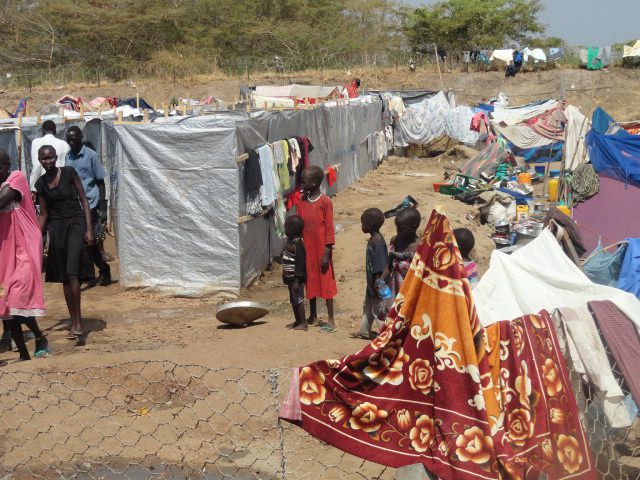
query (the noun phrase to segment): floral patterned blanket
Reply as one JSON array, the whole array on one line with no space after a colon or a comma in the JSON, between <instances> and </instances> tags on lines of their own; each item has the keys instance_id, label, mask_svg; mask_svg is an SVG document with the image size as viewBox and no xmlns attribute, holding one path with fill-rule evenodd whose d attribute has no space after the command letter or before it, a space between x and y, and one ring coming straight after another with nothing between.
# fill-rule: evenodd
<instances>
[{"instance_id":1,"label":"floral patterned blanket","mask_svg":"<svg viewBox=\"0 0 640 480\"><path fill-rule=\"evenodd\" d=\"M536 479L543 473L549 479L596 478L594 461L578 416L577 406L550 318L546 312L482 328L476 315L461 257L446 217L434 211L400 292L379 336L358 353L336 360L319 361L296 371L281 417L297 424L314 436L342 450L367 460L394 467L423 463L430 472L444 479Z\"/></svg>"}]
</instances>

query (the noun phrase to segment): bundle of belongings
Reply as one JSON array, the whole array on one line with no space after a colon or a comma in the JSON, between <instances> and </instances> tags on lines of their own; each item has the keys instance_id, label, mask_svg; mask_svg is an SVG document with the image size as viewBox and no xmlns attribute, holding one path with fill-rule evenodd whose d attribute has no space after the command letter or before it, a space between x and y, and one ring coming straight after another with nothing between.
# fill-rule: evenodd
<instances>
[{"instance_id":1,"label":"bundle of belongings","mask_svg":"<svg viewBox=\"0 0 640 480\"><path fill-rule=\"evenodd\" d=\"M272 209L275 213L275 220L276 231L280 237L284 238L284 222L286 210L299 203L301 196L300 192L302 170L310 165L309 155L313 150L313 146L307 137L294 137L289 139L266 144L248 152L248 156L243 165L243 181L246 205L246 214L251 215L258 215L263 213L263 209ZM327 172L331 178L336 175L335 168L330 168Z\"/></svg>"},{"instance_id":2,"label":"bundle of belongings","mask_svg":"<svg viewBox=\"0 0 640 480\"><path fill-rule=\"evenodd\" d=\"M358 457L392 467L422 464L431 473L442 479L502 479L507 478L596 479L595 463L584 431L552 317L546 310L482 326L478 317L461 257L447 217L433 211L407 275L379 336L359 352L337 359L319 361L295 370L288 396L280 413L281 417L296 424L319 439Z\"/></svg>"}]
</instances>

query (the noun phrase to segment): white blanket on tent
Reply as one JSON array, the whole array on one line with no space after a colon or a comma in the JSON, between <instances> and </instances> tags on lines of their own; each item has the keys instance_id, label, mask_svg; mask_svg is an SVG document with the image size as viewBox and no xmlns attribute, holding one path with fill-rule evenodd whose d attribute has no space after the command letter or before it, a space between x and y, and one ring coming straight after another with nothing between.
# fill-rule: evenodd
<instances>
[{"instance_id":1,"label":"white blanket on tent","mask_svg":"<svg viewBox=\"0 0 640 480\"><path fill-rule=\"evenodd\" d=\"M483 325L487 326L498 321L517 318L527 314L535 314L544 309L550 312L559 307L580 307L593 300L611 300L626 315L631 319L640 332L640 300L630 293L611 287L598 285L590 281L582 271L567 257L551 232L544 230L535 240L510 255L501 252L497 250L492 253L490 267L473 291L473 296L479 318Z\"/></svg>"},{"instance_id":2,"label":"white blanket on tent","mask_svg":"<svg viewBox=\"0 0 640 480\"><path fill-rule=\"evenodd\" d=\"M470 129L471 121L474 115L472 108L467 106L458 106L458 107L451 109L448 115L446 123L446 135L459 142L471 147L475 146L479 138L479 133Z\"/></svg>"},{"instance_id":3,"label":"white blanket on tent","mask_svg":"<svg viewBox=\"0 0 640 480\"><path fill-rule=\"evenodd\" d=\"M586 118L577 107L569 104L564 111L567 121L565 128L565 166L568 171L573 171L579 165L589 160L587 151L584 144L585 137L591 126L590 122Z\"/></svg>"},{"instance_id":4,"label":"white blanket on tent","mask_svg":"<svg viewBox=\"0 0 640 480\"><path fill-rule=\"evenodd\" d=\"M559 101L551 99L539 105L530 105L519 107L511 107L505 108L496 106L491 114L491 118L496 122L511 126L525 121L538 116L542 114L548 110L557 106L558 102Z\"/></svg>"},{"instance_id":5,"label":"white blanket on tent","mask_svg":"<svg viewBox=\"0 0 640 480\"><path fill-rule=\"evenodd\" d=\"M407 107L398 124L398 134L396 138L396 145L405 147L411 144L416 144L423 145L431 142L446 133L446 124L450 108L449 103L443 92L439 92L438 94L419 103Z\"/></svg>"},{"instance_id":6,"label":"white blanket on tent","mask_svg":"<svg viewBox=\"0 0 640 480\"><path fill-rule=\"evenodd\" d=\"M510 64L513 60L514 50L512 49L503 49L501 50L494 50L491 55L490 61L499 60L503 61Z\"/></svg>"}]
</instances>

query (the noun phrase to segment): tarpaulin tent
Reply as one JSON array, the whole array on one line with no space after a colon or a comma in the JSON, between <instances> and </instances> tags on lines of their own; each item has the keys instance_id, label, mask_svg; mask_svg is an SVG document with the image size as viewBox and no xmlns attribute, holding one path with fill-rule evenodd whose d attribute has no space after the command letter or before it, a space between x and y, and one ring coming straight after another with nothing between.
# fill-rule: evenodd
<instances>
[{"instance_id":1,"label":"tarpaulin tent","mask_svg":"<svg viewBox=\"0 0 640 480\"><path fill-rule=\"evenodd\" d=\"M551 232L545 229L537 238L510 255L501 252L497 250L492 253L489 268L473 291L473 296L479 319L484 327L505 319L523 315L544 309L550 311L562 307L580 307L593 300L611 300L634 322L636 329L640 332L640 301L633 295L616 288L595 284L567 257Z\"/></svg>"},{"instance_id":2,"label":"tarpaulin tent","mask_svg":"<svg viewBox=\"0 0 640 480\"><path fill-rule=\"evenodd\" d=\"M397 124L395 140L397 146L405 147L411 144L426 145L443 136L447 136L452 139L470 146L475 146L479 137L478 132L470 129L474 112L473 108L466 106L455 106L455 99L451 96L447 97L443 92L439 92L429 97L425 97L422 101L408 105Z\"/></svg>"},{"instance_id":3,"label":"tarpaulin tent","mask_svg":"<svg viewBox=\"0 0 640 480\"><path fill-rule=\"evenodd\" d=\"M592 122L594 127L587 133L586 142L588 153L595 170L600 174L632 184L640 188L640 136L630 134L622 128L615 128L619 127L607 113L599 107L594 112Z\"/></svg>"},{"instance_id":4,"label":"tarpaulin tent","mask_svg":"<svg viewBox=\"0 0 640 480\"><path fill-rule=\"evenodd\" d=\"M610 245L630 237L637 237L640 231L640 209L635 207L640 205L640 188L599 174L600 193L573 207L573 217L579 226L585 248L590 252L597 246L600 238L604 245Z\"/></svg>"},{"instance_id":5,"label":"tarpaulin tent","mask_svg":"<svg viewBox=\"0 0 640 480\"><path fill-rule=\"evenodd\" d=\"M515 156L523 157L527 162L540 163L553 162L561 160L564 144L564 134L561 119L555 117L556 113L563 117L562 104L556 100L551 99L544 101L540 101L517 107L495 107L494 111L490 113L492 127L501 138L505 140L505 144Z\"/></svg>"},{"instance_id":6,"label":"tarpaulin tent","mask_svg":"<svg viewBox=\"0 0 640 480\"><path fill-rule=\"evenodd\" d=\"M143 288L174 295L198 296L213 293L237 294L242 287L250 284L282 249L284 241L275 234L273 217L265 215L239 221L246 210L242 167L238 169L237 156L265 144L296 136L307 136L315 147L309 161L325 168L333 164L340 164L337 182L326 190L329 195L345 188L377 165L376 136L382 129L382 102L376 97L363 97L342 107L321 107L309 110L243 113L235 112L202 116L160 118L149 124L124 124L115 126L117 136L119 255L121 262L121 283L126 288Z\"/></svg>"}]
</instances>

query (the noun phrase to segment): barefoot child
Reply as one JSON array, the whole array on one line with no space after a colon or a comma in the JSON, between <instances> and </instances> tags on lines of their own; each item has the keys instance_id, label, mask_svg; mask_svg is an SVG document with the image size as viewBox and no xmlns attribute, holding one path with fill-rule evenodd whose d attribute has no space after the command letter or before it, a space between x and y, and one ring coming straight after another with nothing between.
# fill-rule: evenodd
<instances>
[{"instance_id":1,"label":"barefoot child","mask_svg":"<svg viewBox=\"0 0 640 480\"><path fill-rule=\"evenodd\" d=\"M421 219L419 211L414 208L407 208L400 211L395 220L397 235L391 239L389 253L388 274L388 282L393 298L397 296L403 281L410 267L411 263L419 242L417 231L420 225Z\"/></svg>"},{"instance_id":2,"label":"barefoot child","mask_svg":"<svg viewBox=\"0 0 640 480\"><path fill-rule=\"evenodd\" d=\"M302 234L304 226L304 222L300 216L293 215L286 218L284 225L285 232L287 237L287 244L282 256L283 274L283 282L288 285L291 303L295 319L293 323L286 326L295 330L308 330L308 325L305 317L304 304L304 287L306 279L306 257L304 245L302 239Z\"/></svg>"},{"instance_id":3,"label":"barefoot child","mask_svg":"<svg viewBox=\"0 0 640 480\"><path fill-rule=\"evenodd\" d=\"M324 172L320 167L312 166L305 169L302 174L302 181L303 197L297 208L297 212L304 220L303 239L306 252L307 282L306 286L307 296L310 300L310 316L307 323L314 324L317 320L317 309L316 300L318 296L326 301L328 316L328 322L321 325L321 330L332 334L336 331L333 310L333 299L337 293L337 289L332 262L332 250L335 240L333 217L333 208L331 200L319 190L324 178Z\"/></svg>"},{"instance_id":4,"label":"barefoot child","mask_svg":"<svg viewBox=\"0 0 640 480\"><path fill-rule=\"evenodd\" d=\"M475 245L475 239L473 234L468 228L458 228L453 231L464 263L466 275L472 288L476 286L479 280L478 277L478 272L477 263L471 259L470 254Z\"/></svg>"},{"instance_id":5,"label":"barefoot child","mask_svg":"<svg viewBox=\"0 0 640 480\"><path fill-rule=\"evenodd\" d=\"M386 242L380 231L385 219L384 214L380 209L371 208L364 211L361 217L362 232L370 235L366 249L366 290L363 315L360 327L359 336L368 340L374 339L377 335L373 330L373 322L378 328L382 324L383 306L383 300L375 283L383 277L388 264L388 254Z\"/></svg>"}]
</instances>

